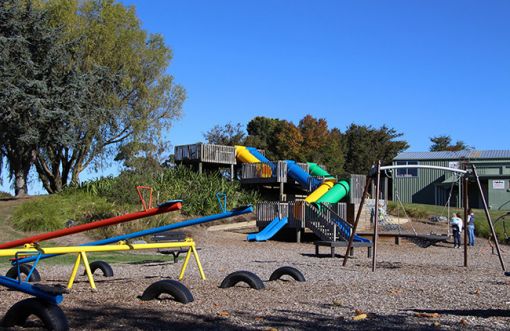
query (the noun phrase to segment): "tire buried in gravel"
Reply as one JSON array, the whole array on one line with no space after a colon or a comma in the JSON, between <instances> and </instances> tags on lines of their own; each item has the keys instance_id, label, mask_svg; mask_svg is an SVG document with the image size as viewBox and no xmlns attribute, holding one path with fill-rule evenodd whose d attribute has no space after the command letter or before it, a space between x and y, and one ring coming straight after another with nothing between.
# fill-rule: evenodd
<instances>
[{"instance_id":1,"label":"tire buried in gravel","mask_svg":"<svg viewBox=\"0 0 510 331\"><path fill-rule=\"evenodd\" d=\"M283 276L287 275L291 277L295 280L299 282L304 282L306 281L304 275L297 269L293 267L289 266L285 266L277 269L272 273L269 279L269 281L273 281L281 279Z\"/></svg>"},{"instance_id":2,"label":"tire buried in gravel","mask_svg":"<svg viewBox=\"0 0 510 331\"><path fill-rule=\"evenodd\" d=\"M104 277L113 277L114 273L112 267L107 262L103 261L95 261L91 263L90 264L91 273L94 274L95 271L99 269L102 273ZM86 274L85 272L84 275Z\"/></svg>"},{"instance_id":3,"label":"tire buried in gravel","mask_svg":"<svg viewBox=\"0 0 510 331\"><path fill-rule=\"evenodd\" d=\"M226 276L222 282L219 287L222 288L229 288L234 286L240 282L244 282L254 289L259 290L266 288L264 284L260 277L253 273L249 271L236 271Z\"/></svg>"},{"instance_id":4,"label":"tire buried in gravel","mask_svg":"<svg viewBox=\"0 0 510 331\"><path fill-rule=\"evenodd\" d=\"M43 323L45 328L49 330L62 331L69 330L68 322L64 313L60 307L52 303L36 298L30 298L18 302L9 309L5 315L0 325L0 326L10 328L16 326L24 326L29 316L34 315Z\"/></svg>"},{"instance_id":5,"label":"tire buried in gravel","mask_svg":"<svg viewBox=\"0 0 510 331\"><path fill-rule=\"evenodd\" d=\"M7 277L14 279L18 279L18 271L17 266L13 266L7 271L6 276ZM41 281L41 278L39 273L37 269L34 269L33 272L28 280L28 282L37 282ZM27 277L30 272L32 266L28 264L21 264L20 267L20 273L25 275Z\"/></svg>"},{"instance_id":6,"label":"tire buried in gravel","mask_svg":"<svg viewBox=\"0 0 510 331\"><path fill-rule=\"evenodd\" d=\"M179 282L175 280L161 280L150 285L144 292L140 298L141 300L146 301L152 300L157 298L163 293L171 295L176 301L185 304L192 302L194 299L192 294L186 286Z\"/></svg>"}]
</instances>

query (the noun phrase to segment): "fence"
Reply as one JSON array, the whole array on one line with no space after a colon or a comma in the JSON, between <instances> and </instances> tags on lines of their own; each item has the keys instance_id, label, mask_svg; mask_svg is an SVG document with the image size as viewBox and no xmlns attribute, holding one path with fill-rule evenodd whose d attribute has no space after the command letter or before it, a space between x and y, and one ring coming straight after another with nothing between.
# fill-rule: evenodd
<instances>
[{"instance_id":1,"label":"fence","mask_svg":"<svg viewBox=\"0 0 510 331\"><path fill-rule=\"evenodd\" d=\"M328 204L320 210L313 206L303 201L295 201L291 202L261 202L256 205L257 227L263 227L270 223L278 214L280 210L281 217L288 217L288 227L293 228L305 228L309 222L316 222L324 218L323 222L328 223L333 223L333 219L339 217L345 220L347 216L347 205L344 203Z\"/></svg>"}]
</instances>

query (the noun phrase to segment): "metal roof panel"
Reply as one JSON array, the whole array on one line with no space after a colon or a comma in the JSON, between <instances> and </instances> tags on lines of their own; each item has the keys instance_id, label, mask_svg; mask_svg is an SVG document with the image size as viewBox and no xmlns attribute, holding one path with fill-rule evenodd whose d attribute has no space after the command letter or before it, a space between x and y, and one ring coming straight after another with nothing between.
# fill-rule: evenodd
<instances>
[{"instance_id":1,"label":"metal roof panel","mask_svg":"<svg viewBox=\"0 0 510 331\"><path fill-rule=\"evenodd\" d=\"M456 160L464 158L471 159L510 159L510 150L464 150L462 151L451 151L429 152L403 152L399 154L393 159L394 161L403 160Z\"/></svg>"}]
</instances>

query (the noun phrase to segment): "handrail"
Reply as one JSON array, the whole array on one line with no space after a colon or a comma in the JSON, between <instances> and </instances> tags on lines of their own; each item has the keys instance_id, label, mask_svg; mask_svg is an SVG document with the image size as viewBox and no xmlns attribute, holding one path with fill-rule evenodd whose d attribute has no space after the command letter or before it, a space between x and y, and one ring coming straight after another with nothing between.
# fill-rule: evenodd
<instances>
[{"instance_id":1,"label":"handrail","mask_svg":"<svg viewBox=\"0 0 510 331\"><path fill-rule=\"evenodd\" d=\"M352 229L353 225L348 222L344 220L344 218L337 214L331 207L326 204L321 204L321 207L323 207L329 211L331 213L338 218L342 220L346 223L346 225Z\"/></svg>"}]
</instances>

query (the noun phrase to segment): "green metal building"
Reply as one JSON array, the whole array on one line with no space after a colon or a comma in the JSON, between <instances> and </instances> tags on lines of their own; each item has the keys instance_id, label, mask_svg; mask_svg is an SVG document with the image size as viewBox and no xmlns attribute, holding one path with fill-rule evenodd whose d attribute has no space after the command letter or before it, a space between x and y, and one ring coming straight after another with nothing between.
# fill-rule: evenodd
<instances>
[{"instance_id":1,"label":"green metal building","mask_svg":"<svg viewBox=\"0 0 510 331\"><path fill-rule=\"evenodd\" d=\"M466 164L474 164L479 175L483 191L490 209L501 210L510 210L510 150L470 150L454 152L445 151L441 152L402 152L394 158L393 165L430 165L454 168L461 168ZM440 205L446 205L449 197L451 206L462 206L462 192L459 188L461 183L459 177L451 172L439 170L423 169L409 169L397 169L390 175L392 179L392 190L393 200L399 199L405 203L418 203ZM482 208L481 197L473 178L470 178L468 194L470 208Z\"/></svg>"}]
</instances>

